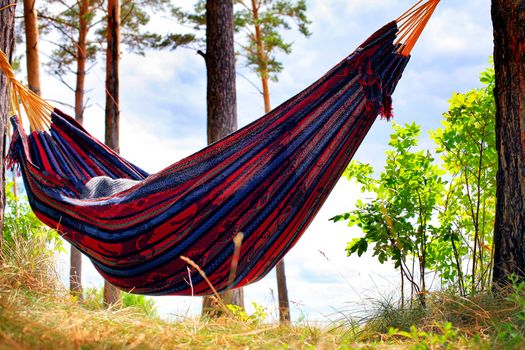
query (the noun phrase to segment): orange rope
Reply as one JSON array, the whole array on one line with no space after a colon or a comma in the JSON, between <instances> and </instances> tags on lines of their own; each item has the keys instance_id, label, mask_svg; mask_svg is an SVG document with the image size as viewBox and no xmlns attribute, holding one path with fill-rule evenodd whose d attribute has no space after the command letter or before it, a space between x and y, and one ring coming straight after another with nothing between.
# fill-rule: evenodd
<instances>
[{"instance_id":1,"label":"orange rope","mask_svg":"<svg viewBox=\"0 0 525 350\"><path fill-rule=\"evenodd\" d=\"M415 4L403 14L396 20L398 23L410 15L415 8L422 2L425 0L420 0Z\"/></svg>"},{"instance_id":2,"label":"orange rope","mask_svg":"<svg viewBox=\"0 0 525 350\"><path fill-rule=\"evenodd\" d=\"M48 130L51 123L51 112L55 109L39 96L29 89L16 79L13 69L5 53L0 50L0 70L3 72L7 79L7 84L9 92L9 97L11 113L21 116L20 104L22 106L30 123L31 129L33 132L34 130L41 131Z\"/></svg>"},{"instance_id":3,"label":"orange rope","mask_svg":"<svg viewBox=\"0 0 525 350\"><path fill-rule=\"evenodd\" d=\"M440 0L428 0L423 3L424 0L420 0L396 20L399 28L398 37L396 44L400 44L399 53L405 56L409 55L416 43L422 32L436 8Z\"/></svg>"}]
</instances>

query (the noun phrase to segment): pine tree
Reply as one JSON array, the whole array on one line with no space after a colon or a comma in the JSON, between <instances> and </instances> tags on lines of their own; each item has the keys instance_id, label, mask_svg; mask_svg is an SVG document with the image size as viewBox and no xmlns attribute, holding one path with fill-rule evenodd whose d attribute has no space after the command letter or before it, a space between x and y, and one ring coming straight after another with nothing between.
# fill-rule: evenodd
<instances>
[{"instance_id":1,"label":"pine tree","mask_svg":"<svg viewBox=\"0 0 525 350\"><path fill-rule=\"evenodd\" d=\"M118 153L120 152L119 145L119 121L120 117L119 94L119 72L120 50L120 24L121 20L120 9L120 0L108 0L107 31L106 29L107 36L106 41L107 45L106 56L106 91L105 114L105 144L113 150ZM104 287L104 305L108 306L120 303L120 290L105 280Z\"/></svg>"},{"instance_id":2,"label":"pine tree","mask_svg":"<svg viewBox=\"0 0 525 350\"><path fill-rule=\"evenodd\" d=\"M207 72L207 83L208 143L214 142L228 135L237 129L236 95L236 77L234 43L233 12L233 0L208 0L206 4L206 53L204 54ZM239 288L221 293L221 297L226 304L235 304L244 308L243 288ZM221 313L215 306L212 298L206 296L203 300L203 315L215 316Z\"/></svg>"},{"instance_id":3,"label":"pine tree","mask_svg":"<svg viewBox=\"0 0 525 350\"><path fill-rule=\"evenodd\" d=\"M277 81L279 72L283 69L282 63L278 61L276 54L280 52L287 54L291 53L292 44L285 41L279 31L292 29L289 22L295 23L303 36L310 36L308 28L309 21L306 16L307 7L304 0L295 1L285 0L244 0L238 2L243 8L236 12L236 32L241 33L246 33L243 42L241 53L246 59L246 65L256 73L261 81L262 92L265 113L270 112L271 108L269 83L270 79ZM290 312L284 258L276 265L276 273L278 289L279 315L281 324L290 322Z\"/></svg>"}]
</instances>

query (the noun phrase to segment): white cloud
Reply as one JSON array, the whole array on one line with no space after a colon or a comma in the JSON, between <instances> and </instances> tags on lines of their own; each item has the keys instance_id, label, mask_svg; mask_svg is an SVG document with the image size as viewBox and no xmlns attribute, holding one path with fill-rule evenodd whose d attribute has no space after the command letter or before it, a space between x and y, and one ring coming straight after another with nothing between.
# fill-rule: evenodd
<instances>
[{"instance_id":1,"label":"white cloud","mask_svg":"<svg viewBox=\"0 0 525 350\"><path fill-rule=\"evenodd\" d=\"M451 6L436 13L424 34L420 46L420 50L424 50L431 54L438 57L450 55L459 56L484 54L492 49L492 29L490 25L486 25L490 11L490 6L489 1L483 0L462 9L458 9ZM486 10L484 13L478 13L480 8ZM479 16L485 21L481 22Z\"/></svg>"}]
</instances>

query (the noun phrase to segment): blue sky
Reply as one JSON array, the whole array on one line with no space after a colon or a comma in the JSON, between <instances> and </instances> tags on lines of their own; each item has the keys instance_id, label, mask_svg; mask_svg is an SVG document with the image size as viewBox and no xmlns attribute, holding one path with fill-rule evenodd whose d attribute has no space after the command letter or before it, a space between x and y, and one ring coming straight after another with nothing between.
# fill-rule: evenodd
<instances>
[{"instance_id":1,"label":"blue sky","mask_svg":"<svg viewBox=\"0 0 525 350\"><path fill-rule=\"evenodd\" d=\"M203 59L190 49L179 49L171 52L147 52L144 57L124 53L121 66L121 151L124 156L152 173L206 146L206 74ZM487 66L492 50L492 32L489 0L465 0L461 1L445 1L440 4L412 53L412 58L394 95L394 123L417 122L423 129L422 147L433 147L426 131L439 127L442 113L447 110L447 100L456 92L461 92L480 86L478 75ZM367 299L396 289L397 274L389 264L381 265L371 257L347 258L344 249L347 242L360 233L354 228L349 228L343 223L333 224L327 220L334 215L352 209L356 200L363 197L355 184L342 179L302 239L285 258L293 317L322 322L328 321L335 310L356 309ZM286 38L294 42L292 55L279 57L285 65L277 83L271 83L272 105L276 106L313 82L354 49L379 27L396 18L412 5L414 1L388 0L307 0L312 36L306 39L295 32L286 33ZM88 76L90 107L86 113L86 127L98 137L102 137L104 95L103 64L99 64ZM392 124L378 119L354 158L381 168ZM263 114L263 101L258 91L245 79L237 76L239 125L243 126ZM274 311L276 284L273 273L261 281L245 289L247 302L255 301ZM164 315L196 315L199 311L201 298L163 297L157 299ZM43 87L44 97L65 101L73 101L73 95L50 76L45 76ZM88 269L84 279L86 284L101 284L93 269ZM156 19L156 27L178 29L175 23L166 19ZM245 68L239 67L239 73L258 85L258 79ZM187 6L192 2L178 2Z\"/></svg>"}]
</instances>

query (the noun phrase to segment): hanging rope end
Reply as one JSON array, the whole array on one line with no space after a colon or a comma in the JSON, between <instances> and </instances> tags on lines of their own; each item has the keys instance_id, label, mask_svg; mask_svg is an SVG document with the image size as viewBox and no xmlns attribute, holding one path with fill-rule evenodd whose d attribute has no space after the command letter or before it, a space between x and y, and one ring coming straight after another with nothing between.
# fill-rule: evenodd
<instances>
[{"instance_id":1,"label":"hanging rope end","mask_svg":"<svg viewBox=\"0 0 525 350\"><path fill-rule=\"evenodd\" d=\"M421 0L396 20L399 30L397 34L398 38L395 44L398 45L398 53L404 56L409 56L412 50L440 1L440 0Z\"/></svg>"},{"instance_id":2,"label":"hanging rope end","mask_svg":"<svg viewBox=\"0 0 525 350\"><path fill-rule=\"evenodd\" d=\"M29 120L31 129L33 131L41 131L48 130L51 123L51 114L54 109L52 106L16 79L13 67L12 67L6 54L0 49L0 69L6 77L9 94L10 111L11 115L15 115L22 116L20 105L22 105L25 114Z\"/></svg>"}]
</instances>

